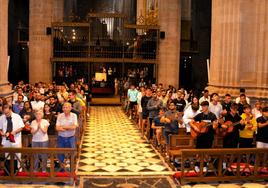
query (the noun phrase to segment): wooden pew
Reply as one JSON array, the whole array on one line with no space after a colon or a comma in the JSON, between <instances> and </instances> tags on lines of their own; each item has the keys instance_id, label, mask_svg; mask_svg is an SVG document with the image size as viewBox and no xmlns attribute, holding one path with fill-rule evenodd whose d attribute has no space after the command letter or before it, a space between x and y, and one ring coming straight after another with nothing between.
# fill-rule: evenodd
<instances>
[{"instance_id":1,"label":"wooden pew","mask_svg":"<svg viewBox=\"0 0 268 188\"><path fill-rule=\"evenodd\" d=\"M246 180L268 180L268 149L251 148L239 149L241 148L229 149L224 148L220 149L181 149L181 165L180 170L174 175L180 182L182 185L186 182L190 182L223 181ZM199 171L200 172L196 171L197 160L199 163Z\"/></svg>"},{"instance_id":2,"label":"wooden pew","mask_svg":"<svg viewBox=\"0 0 268 188\"><path fill-rule=\"evenodd\" d=\"M169 141L168 150L167 152L169 156L171 161L174 161L174 159L180 157L181 153L181 149L183 149L194 148L195 146L194 141L190 135L169 135Z\"/></svg>"},{"instance_id":3,"label":"wooden pew","mask_svg":"<svg viewBox=\"0 0 268 188\"><path fill-rule=\"evenodd\" d=\"M29 147L31 145L32 139L32 135L30 134L26 135L22 135L22 147ZM49 148L56 148L57 146L57 135L49 135Z\"/></svg>"},{"instance_id":4,"label":"wooden pew","mask_svg":"<svg viewBox=\"0 0 268 188\"><path fill-rule=\"evenodd\" d=\"M222 148L223 146L223 137L221 136L215 135L214 138L213 144L213 148Z\"/></svg>"},{"instance_id":5,"label":"wooden pew","mask_svg":"<svg viewBox=\"0 0 268 188\"><path fill-rule=\"evenodd\" d=\"M76 157L77 153L76 149L68 148L0 148L0 155L5 157L0 161L4 162L0 165L0 180L16 182L68 182L73 183L76 177L75 173L75 169ZM37 153L40 154L47 154L48 160L47 172L34 172L34 158ZM60 164L61 169L55 167L54 162L59 154L64 154L66 158L65 162ZM7 173L3 164L8 161L11 167L9 173ZM17 160L20 166L19 170L14 170L14 161ZM17 154L22 154L18 161ZM65 172L60 172L62 169ZM9 159L9 161L5 160Z\"/></svg>"},{"instance_id":6,"label":"wooden pew","mask_svg":"<svg viewBox=\"0 0 268 188\"><path fill-rule=\"evenodd\" d=\"M179 129L179 135L169 135L169 141L168 152L167 152L171 160L174 161L175 158L179 158L181 154L181 149L191 149L195 148L195 140L190 136L192 135L186 135L186 132L183 136L184 131ZM222 137L215 135L213 143L213 148L222 148L223 144L223 137Z\"/></svg>"}]
</instances>

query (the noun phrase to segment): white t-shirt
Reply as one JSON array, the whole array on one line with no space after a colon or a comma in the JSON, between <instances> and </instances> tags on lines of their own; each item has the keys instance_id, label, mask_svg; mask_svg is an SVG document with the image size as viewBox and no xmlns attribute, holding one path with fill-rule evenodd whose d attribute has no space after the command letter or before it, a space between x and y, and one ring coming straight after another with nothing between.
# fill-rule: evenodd
<instances>
[{"instance_id":1,"label":"white t-shirt","mask_svg":"<svg viewBox=\"0 0 268 188\"><path fill-rule=\"evenodd\" d=\"M48 141L48 135L47 133L43 133L41 129L39 129L34 135L33 133L32 141L35 142L43 142ZM49 122L47 120L43 119L42 119L40 123L40 125L42 128L49 127ZM38 126L38 124L36 120L34 120L33 122L32 120L31 127L32 128L36 130Z\"/></svg>"},{"instance_id":2,"label":"white t-shirt","mask_svg":"<svg viewBox=\"0 0 268 188\"><path fill-rule=\"evenodd\" d=\"M209 98L205 98L204 96L200 98L199 101L200 106L203 101L207 101L210 102L210 96L207 97Z\"/></svg>"},{"instance_id":3,"label":"white t-shirt","mask_svg":"<svg viewBox=\"0 0 268 188\"><path fill-rule=\"evenodd\" d=\"M42 101L31 101L32 108L34 111L43 110L44 106L45 103Z\"/></svg>"},{"instance_id":4,"label":"white t-shirt","mask_svg":"<svg viewBox=\"0 0 268 188\"><path fill-rule=\"evenodd\" d=\"M240 97L237 97L235 100L235 101L237 104L240 103ZM250 104L250 100L247 96L246 99L246 100L248 104Z\"/></svg>"},{"instance_id":5,"label":"white t-shirt","mask_svg":"<svg viewBox=\"0 0 268 188\"><path fill-rule=\"evenodd\" d=\"M20 128L23 128L24 126L23 120L22 119L19 115L12 112L11 117L12 122L13 126L13 131L15 131ZM5 148L6 144L16 147L15 146L21 147L21 132L15 135L14 134L15 143L11 143L3 137L2 140L2 144ZM4 134L5 132L6 134L7 126L7 122L6 117L7 116L4 115L0 116L0 128Z\"/></svg>"},{"instance_id":6,"label":"white t-shirt","mask_svg":"<svg viewBox=\"0 0 268 188\"><path fill-rule=\"evenodd\" d=\"M222 106L219 102L215 105L212 103L209 104L209 111L215 114L217 118L219 118L222 112Z\"/></svg>"}]
</instances>

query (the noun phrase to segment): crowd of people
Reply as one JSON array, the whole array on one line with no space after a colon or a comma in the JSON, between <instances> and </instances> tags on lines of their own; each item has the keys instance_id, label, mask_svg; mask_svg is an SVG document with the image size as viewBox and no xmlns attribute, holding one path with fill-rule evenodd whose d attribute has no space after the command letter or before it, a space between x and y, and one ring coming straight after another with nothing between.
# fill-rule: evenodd
<instances>
[{"instance_id":1,"label":"crowd of people","mask_svg":"<svg viewBox=\"0 0 268 188\"><path fill-rule=\"evenodd\" d=\"M91 98L91 94L88 85L80 81L69 85L71 86L63 85L57 86L55 83L47 84L40 82L34 85L26 84L21 81L14 87L15 93L14 91L12 104L4 99L0 99L0 104L1 108L0 113L0 131L3 147L11 147L18 148L22 147L22 134L32 134L32 141L30 147L46 148L49 144L49 135L57 135L57 147L62 148L76 148L76 134L80 129L82 122L81 116L83 112L89 113L89 107ZM34 170L37 171L39 170L46 171L47 154L37 154L35 157L35 165ZM58 158L60 162L64 162L64 155L59 155ZM40 158L43 164L40 168Z\"/></svg>"},{"instance_id":2,"label":"crowd of people","mask_svg":"<svg viewBox=\"0 0 268 188\"><path fill-rule=\"evenodd\" d=\"M127 102L125 106L125 111L130 120L138 116L138 127L143 135L147 129L146 134L150 140L155 134L159 147L161 143L161 138L164 138L165 143L169 144L169 134L178 134L180 128L185 128L187 134L191 134L196 140L196 148L212 148L215 135L223 136L223 148L250 148L254 147L254 140L256 137L256 148L268 148L268 106L266 101L257 101L252 105L249 98L245 95L245 89L240 89L240 95L236 98L227 93L222 100L217 93L209 94L209 90L204 90L202 97L196 96L192 92L188 92L182 88L177 90L173 87L163 88L162 84L155 84L150 87L145 86L136 87L132 84L128 90L126 96Z\"/></svg>"},{"instance_id":3,"label":"crowd of people","mask_svg":"<svg viewBox=\"0 0 268 188\"><path fill-rule=\"evenodd\" d=\"M221 101L217 93L209 94L209 90L204 90L202 97L195 96L193 92L188 92L182 88L177 90L171 86L164 88L162 84L152 84L148 87L142 78L137 87L133 84L129 84L128 88L124 86L127 101L125 110L131 120L138 116L138 127L143 135L146 133L151 140L155 134L159 146L163 138L168 146L170 134L178 134L180 128L185 128L187 134L191 134L196 140L196 148L212 148L215 134L223 136L223 148L249 148L253 147L253 141L256 137L256 148L268 148L268 105L264 102L256 101L253 107L251 106L250 99L246 96L244 88L240 90L240 96L236 98L227 93ZM3 147L22 147L22 134L32 134L32 138L31 147L48 147L49 143L49 135L57 135L57 147L62 148L76 148L76 139L75 135L81 125L81 121L80 114L84 111L89 115L90 110L91 94L89 86L82 81L84 80L78 80L78 82L68 85L56 85L55 83L47 84L40 82L33 85L25 84L21 81L14 88L14 92L12 104L0 98L0 131ZM46 171L46 167L47 155L38 153L35 157L35 171ZM64 162L64 155L58 155L59 162ZM40 160L44 162L40 168Z\"/></svg>"}]
</instances>

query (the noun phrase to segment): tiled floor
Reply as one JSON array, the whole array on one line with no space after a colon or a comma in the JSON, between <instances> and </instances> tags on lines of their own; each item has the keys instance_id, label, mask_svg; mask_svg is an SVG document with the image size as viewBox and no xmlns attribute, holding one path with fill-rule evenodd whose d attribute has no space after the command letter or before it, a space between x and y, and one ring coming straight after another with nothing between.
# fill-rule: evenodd
<instances>
[{"instance_id":1,"label":"tiled floor","mask_svg":"<svg viewBox=\"0 0 268 188\"><path fill-rule=\"evenodd\" d=\"M261 183L230 183L214 184L216 183L209 185L211 184L197 184L192 186L188 185L181 186L181 188L268 188L268 183L264 183L265 182Z\"/></svg>"},{"instance_id":2,"label":"tiled floor","mask_svg":"<svg viewBox=\"0 0 268 188\"><path fill-rule=\"evenodd\" d=\"M88 127L87 127L85 132L77 175L168 175L173 173L166 163L165 163L150 145L141 137L140 133L133 124L126 116L121 109L121 107L92 106Z\"/></svg>"},{"instance_id":3,"label":"tiled floor","mask_svg":"<svg viewBox=\"0 0 268 188\"><path fill-rule=\"evenodd\" d=\"M129 176L119 177L121 176L111 177L102 176L98 177L81 177L80 179L80 183L79 187L82 188L88 188L86 187L95 188L105 187L110 188L119 188L117 187L126 188L175 188L177 187L171 177L167 176L152 176L154 177L148 176L139 176L137 177L133 176Z\"/></svg>"}]
</instances>

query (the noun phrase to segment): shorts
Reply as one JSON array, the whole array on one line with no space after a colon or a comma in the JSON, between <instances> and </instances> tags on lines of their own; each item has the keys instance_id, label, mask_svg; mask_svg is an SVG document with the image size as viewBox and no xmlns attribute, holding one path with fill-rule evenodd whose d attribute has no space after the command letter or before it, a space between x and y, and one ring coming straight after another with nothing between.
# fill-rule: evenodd
<instances>
[{"instance_id":1,"label":"shorts","mask_svg":"<svg viewBox=\"0 0 268 188\"><path fill-rule=\"evenodd\" d=\"M146 109L146 111L143 111L142 114L142 119L147 119L149 117L149 113Z\"/></svg>"},{"instance_id":2,"label":"shorts","mask_svg":"<svg viewBox=\"0 0 268 188\"><path fill-rule=\"evenodd\" d=\"M130 101L129 105L129 109L133 109L135 105L136 106L137 105L137 101L133 102Z\"/></svg>"}]
</instances>

